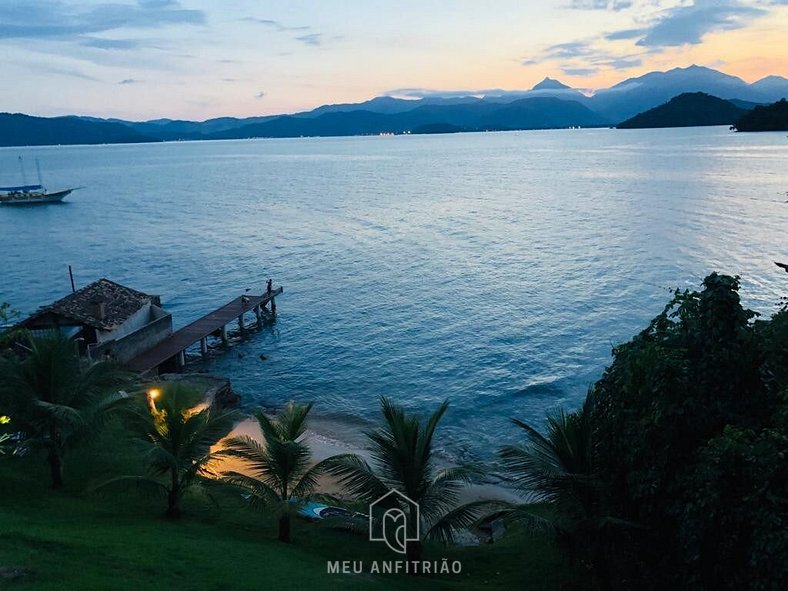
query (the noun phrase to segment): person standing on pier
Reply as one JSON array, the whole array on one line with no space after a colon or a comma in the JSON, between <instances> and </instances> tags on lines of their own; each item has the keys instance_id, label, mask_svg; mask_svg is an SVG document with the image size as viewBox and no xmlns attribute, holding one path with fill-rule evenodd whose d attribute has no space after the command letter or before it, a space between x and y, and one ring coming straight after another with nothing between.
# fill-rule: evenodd
<instances>
[{"instance_id":1,"label":"person standing on pier","mask_svg":"<svg viewBox=\"0 0 788 591\"><path fill-rule=\"evenodd\" d=\"M267 282L267 293L269 296L272 292L272 279L269 278Z\"/></svg>"}]
</instances>

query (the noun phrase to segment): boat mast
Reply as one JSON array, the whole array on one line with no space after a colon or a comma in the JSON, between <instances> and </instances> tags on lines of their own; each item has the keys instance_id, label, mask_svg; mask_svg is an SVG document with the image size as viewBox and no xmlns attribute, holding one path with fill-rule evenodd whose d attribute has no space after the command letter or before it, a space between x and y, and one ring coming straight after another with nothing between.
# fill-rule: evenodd
<instances>
[{"instance_id":1,"label":"boat mast","mask_svg":"<svg viewBox=\"0 0 788 591\"><path fill-rule=\"evenodd\" d=\"M39 159L36 156L35 160L38 178L38 182L39 186L43 186Z\"/></svg>"},{"instance_id":2,"label":"boat mast","mask_svg":"<svg viewBox=\"0 0 788 591\"><path fill-rule=\"evenodd\" d=\"M27 185L26 175L25 171L24 162L22 157L21 154L18 158L20 165L22 177L23 185Z\"/></svg>"}]
</instances>

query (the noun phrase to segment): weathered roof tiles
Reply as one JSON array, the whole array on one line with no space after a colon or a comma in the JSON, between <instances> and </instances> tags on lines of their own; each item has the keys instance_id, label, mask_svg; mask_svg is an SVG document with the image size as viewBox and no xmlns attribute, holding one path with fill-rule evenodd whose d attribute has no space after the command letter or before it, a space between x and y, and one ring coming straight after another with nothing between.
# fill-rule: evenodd
<instances>
[{"instance_id":1,"label":"weathered roof tiles","mask_svg":"<svg viewBox=\"0 0 788 591\"><path fill-rule=\"evenodd\" d=\"M121 325L135 313L148 303L155 302L156 297L142 293L109 280L102 278L51 304L41 308L23 323L28 326L37 324L36 320L41 320L45 315L52 314L64 317L101 330L110 331Z\"/></svg>"}]
</instances>

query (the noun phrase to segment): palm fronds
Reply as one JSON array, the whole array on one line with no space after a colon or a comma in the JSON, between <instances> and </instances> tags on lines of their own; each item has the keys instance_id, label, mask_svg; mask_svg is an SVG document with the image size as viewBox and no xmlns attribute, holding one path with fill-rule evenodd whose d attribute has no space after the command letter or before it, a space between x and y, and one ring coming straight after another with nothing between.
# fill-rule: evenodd
<instances>
[{"instance_id":1,"label":"palm fronds","mask_svg":"<svg viewBox=\"0 0 788 591\"><path fill-rule=\"evenodd\" d=\"M222 475L222 482L240 488L252 508L272 512L279 517L279 540L290 542L290 518L317 487L319 476L326 471L326 465L322 463L311 467L311 450L302 440L306 427L307 418L312 405L298 405L290 402L279 415L271 419L260 408L252 414L260 426L264 442L259 442L248 436L231 437L223 441L223 448L217 455L233 458L240 461L245 471L241 472L236 471L226 472Z\"/></svg>"},{"instance_id":2,"label":"palm fronds","mask_svg":"<svg viewBox=\"0 0 788 591\"><path fill-rule=\"evenodd\" d=\"M19 444L23 447L42 447L48 450L53 486L62 485L62 463L66 451L77 443L95 437L106 422L113 418L116 411L126 404L126 398L119 389L128 381L128 376L113 364L105 362L87 364L81 359L73 342L56 333L48 338L29 338L29 353L23 357L12 356L0 357L0 413L12 416L16 427L26 436Z\"/></svg>"},{"instance_id":3,"label":"palm fronds","mask_svg":"<svg viewBox=\"0 0 788 591\"><path fill-rule=\"evenodd\" d=\"M445 544L453 544L457 533L470 527L480 520L483 516L506 505L493 501L475 501L457 507L446 513L431 525L425 535L425 539L431 539L439 541Z\"/></svg>"},{"instance_id":4,"label":"palm fronds","mask_svg":"<svg viewBox=\"0 0 788 591\"><path fill-rule=\"evenodd\" d=\"M386 398L380 399L384 420L384 426L367 434L369 442L368 449L372 462L372 466L359 456L350 454L335 457L326 462L326 471L337 478L346 491L356 499L368 503L375 502L382 498L386 508L397 507L406 512L411 510L401 497L394 495L384 496L392 490L396 490L418 505L421 535L448 543L453 541L457 532L468 527L496 505L484 501L459 505L460 493L478 471L466 466L437 469L433 453L433 442L438 425L449 406L445 401L424 422ZM419 560L421 555L421 542L409 542L406 546L409 560Z\"/></svg>"},{"instance_id":5,"label":"palm fronds","mask_svg":"<svg viewBox=\"0 0 788 591\"><path fill-rule=\"evenodd\" d=\"M181 501L188 490L203 483L204 479L216 477L214 466L217 455L211 448L232 429L238 417L235 412L218 410L212 406L193 406L197 394L193 389L181 384L171 384L161 390L161 396L154 401L150 399L136 401L126 414L127 424L141 449L141 453L151 476L125 476L112 479L95 488L100 488L125 483L133 483L140 487L145 483L163 488L167 497L167 516L176 518L180 512Z\"/></svg>"},{"instance_id":6,"label":"palm fronds","mask_svg":"<svg viewBox=\"0 0 788 591\"><path fill-rule=\"evenodd\" d=\"M589 397L583 407L569 414L561 410L548 415L544 435L523 421L511 420L524 432L526 443L519 445L509 445L500 449L499 453L504 469L512 478L520 492L530 501L542 501L547 503L544 512L535 510L529 506L523 506L510 513L510 517L526 524L529 529L540 531L550 531L573 563L581 556L580 562L591 565L595 573L607 573L605 552L612 528L629 527L633 526L610 515L606 493L596 473ZM605 578L598 574L601 582Z\"/></svg>"},{"instance_id":7,"label":"palm fronds","mask_svg":"<svg viewBox=\"0 0 788 591\"><path fill-rule=\"evenodd\" d=\"M357 454L341 454L327 459L322 462L327 473L335 477L347 493L355 499L367 503L372 502L385 495L390 489L387 483L380 479L365 460Z\"/></svg>"},{"instance_id":8,"label":"palm fronds","mask_svg":"<svg viewBox=\"0 0 788 591\"><path fill-rule=\"evenodd\" d=\"M525 432L527 443L522 445L507 445L498 450L504 469L512 478L517 488L528 497L534 500L540 499L556 503L566 500L567 495L585 494L594 481L589 413L582 409L569 414L562 410L547 416L546 436L526 423L516 419L511 421Z\"/></svg>"}]
</instances>

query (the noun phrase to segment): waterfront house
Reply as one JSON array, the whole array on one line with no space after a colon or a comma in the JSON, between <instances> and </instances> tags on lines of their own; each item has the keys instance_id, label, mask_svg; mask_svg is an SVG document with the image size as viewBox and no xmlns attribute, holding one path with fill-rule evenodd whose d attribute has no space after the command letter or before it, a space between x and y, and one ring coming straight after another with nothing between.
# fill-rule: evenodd
<instances>
[{"instance_id":1,"label":"waterfront house","mask_svg":"<svg viewBox=\"0 0 788 591\"><path fill-rule=\"evenodd\" d=\"M159 296L148 295L103 278L82 288L51 304L43 307L20 324L34 333L57 330L79 344L80 352L94 360L110 358L123 363L150 349L172 334L172 315L162 309Z\"/></svg>"}]
</instances>

